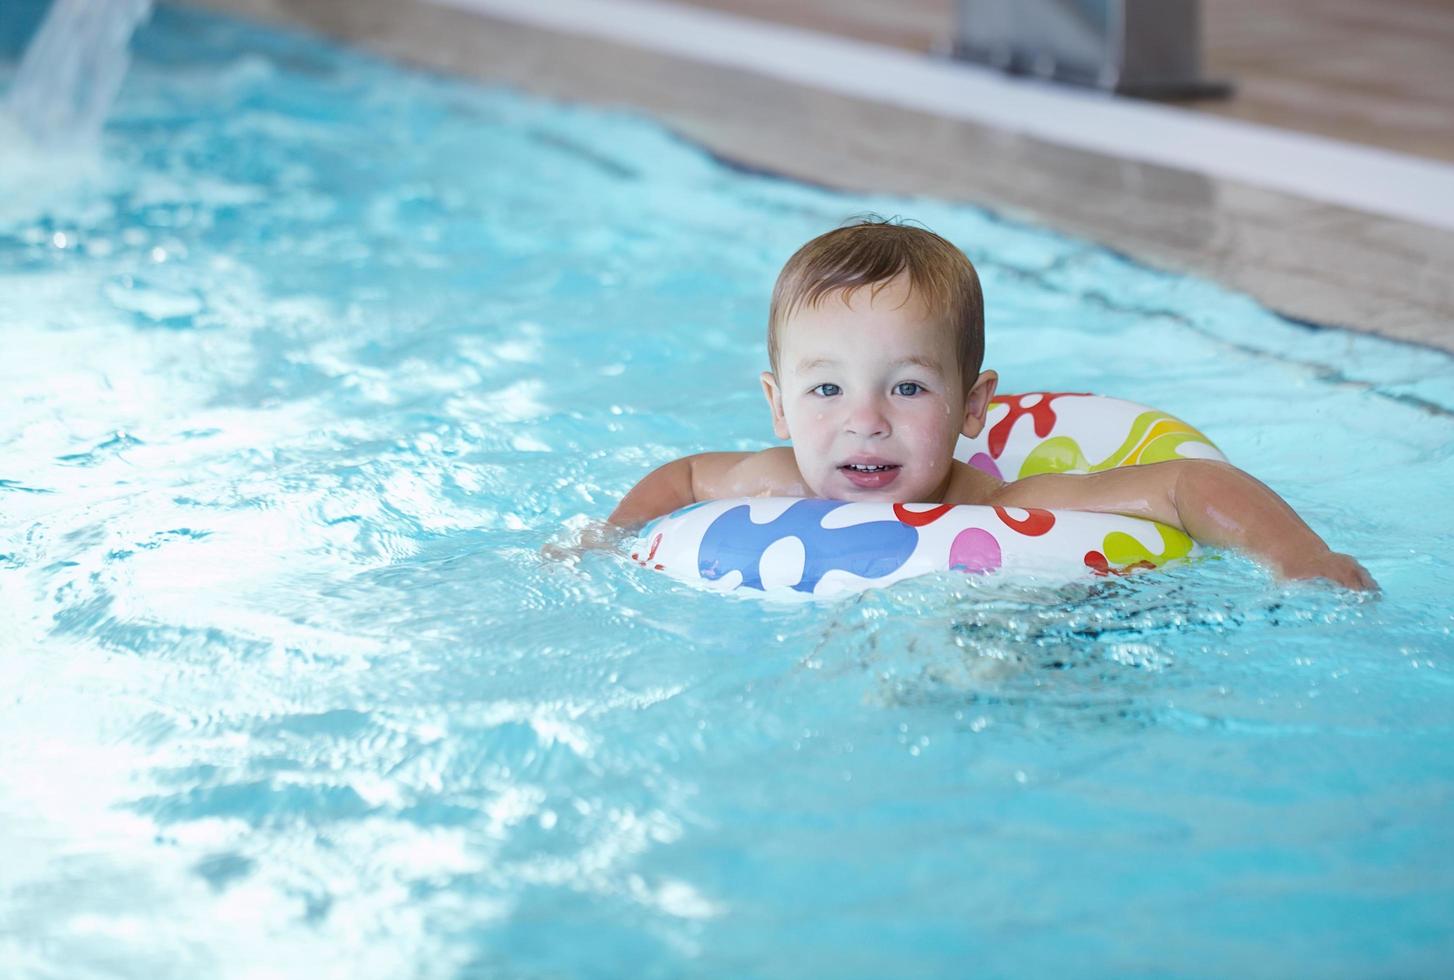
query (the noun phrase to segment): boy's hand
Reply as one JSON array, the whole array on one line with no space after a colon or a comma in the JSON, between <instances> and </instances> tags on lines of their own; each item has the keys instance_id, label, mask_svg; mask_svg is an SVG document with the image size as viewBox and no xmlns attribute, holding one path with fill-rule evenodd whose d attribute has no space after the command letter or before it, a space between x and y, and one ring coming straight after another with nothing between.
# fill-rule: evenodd
<instances>
[{"instance_id":1,"label":"boy's hand","mask_svg":"<svg viewBox=\"0 0 1454 980\"><path fill-rule=\"evenodd\" d=\"M631 536L632 532L625 528L605 522L593 521L576 530L568 530L556 539L546 542L540 549L541 556L549 560L573 563L578 562L587 551L613 551L622 541Z\"/></svg>"},{"instance_id":2,"label":"boy's hand","mask_svg":"<svg viewBox=\"0 0 1454 980\"><path fill-rule=\"evenodd\" d=\"M1283 562L1277 571L1282 578L1290 580L1325 579L1346 588L1362 591L1379 591L1379 586L1366 569L1350 555L1326 550L1320 553Z\"/></svg>"}]
</instances>

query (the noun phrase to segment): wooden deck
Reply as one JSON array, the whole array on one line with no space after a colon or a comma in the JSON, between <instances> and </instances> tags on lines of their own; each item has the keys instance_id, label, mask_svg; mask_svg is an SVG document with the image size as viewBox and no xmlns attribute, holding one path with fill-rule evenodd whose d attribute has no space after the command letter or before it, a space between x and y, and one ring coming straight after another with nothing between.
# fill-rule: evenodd
<instances>
[{"instance_id":1,"label":"wooden deck","mask_svg":"<svg viewBox=\"0 0 1454 980\"><path fill-rule=\"evenodd\" d=\"M1206 74L1235 82L1233 98L1182 103L1193 110L1454 162L1454 3L1442 0L1202 0ZM953 31L954 0L673 0L679 2L925 52L947 50Z\"/></svg>"}]
</instances>

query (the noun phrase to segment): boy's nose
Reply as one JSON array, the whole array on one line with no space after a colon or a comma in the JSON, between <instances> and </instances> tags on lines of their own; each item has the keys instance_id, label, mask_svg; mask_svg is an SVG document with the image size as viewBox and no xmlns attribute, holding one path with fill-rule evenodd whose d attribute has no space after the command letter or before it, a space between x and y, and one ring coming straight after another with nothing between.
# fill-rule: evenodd
<instances>
[{"instance_id":1,"label":"boy's nose","mask_svg":"<svg viewBox=\"0 0 1454 980\"><path fill-rule=\"evenodd\" d=\"M879 399L864 399L854 405L846 421L846 429L851 434L863 437L885 437L890 431L890 425Z\"/></svg>"}]
</instances>

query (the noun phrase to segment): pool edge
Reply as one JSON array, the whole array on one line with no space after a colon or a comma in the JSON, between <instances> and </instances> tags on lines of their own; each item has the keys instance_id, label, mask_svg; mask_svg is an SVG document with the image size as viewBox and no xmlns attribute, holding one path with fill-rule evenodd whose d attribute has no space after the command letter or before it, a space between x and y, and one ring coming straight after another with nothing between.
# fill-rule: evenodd
<instances>
[{"instance_id":1,"label":"pool edge","mask_svg":"<svg viewBox=\"0 0 1454 980\"><path fill-rule=\"evenodd\" d=\"M359 0L346 5L317 0L188 0L183 4L314 31L411 64L513 86L547 97L644 111L714 155L750 169L848 191L920 196L973 204L1097 242L1152 267L1204 276L1241 291L1292 320L1376 334L1410 343L1454 352L1454 281L1454 232L1158 164L1123 159L978 124L788 82L746 69L694 60L583 33L564 32L421 0Z\"/></svg>"}]
</instances>

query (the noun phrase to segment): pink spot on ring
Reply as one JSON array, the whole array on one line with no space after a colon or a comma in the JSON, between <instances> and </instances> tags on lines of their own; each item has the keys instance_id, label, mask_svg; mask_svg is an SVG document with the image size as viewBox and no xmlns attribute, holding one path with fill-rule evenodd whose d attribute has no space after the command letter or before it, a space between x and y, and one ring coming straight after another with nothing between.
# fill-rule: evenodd
<instances>
[{"instance_id":1,"label":"pink spot on ring","mask_svg":"<svg viewBox=\"0 0 1454 980\"><path fill-rule=\"evenodd\" d=\"M959 533L952 542L949 554L949 569L978 574L986 573L1000 568L1002 564L1002 552L999 544L995 537L987 531L979 528L967 528Z\"/></svg>"},{"instance_id":2,"label":"pink spot on ring","mask_svg":"<svg viewBox=\"0 0 1454 980\"><path fill-rule=\"evenodd\" d=\"M981 452L974 454L968 461L968 465L999 479L1003 479L1002 473L995 460L988 454Z\"/></svg>"}]
</instances>

